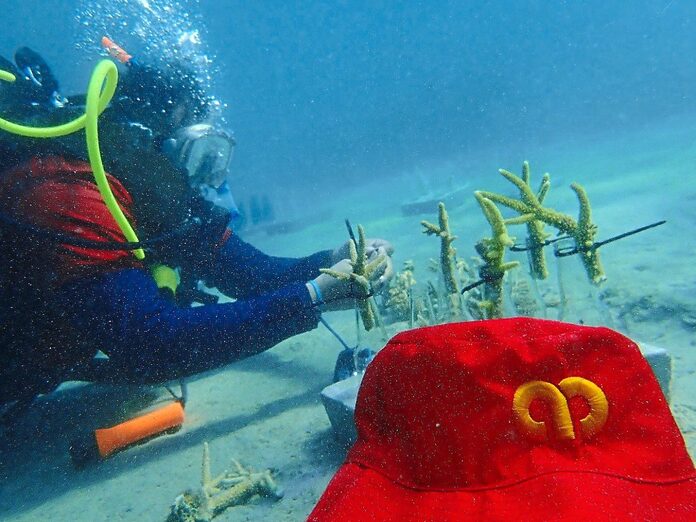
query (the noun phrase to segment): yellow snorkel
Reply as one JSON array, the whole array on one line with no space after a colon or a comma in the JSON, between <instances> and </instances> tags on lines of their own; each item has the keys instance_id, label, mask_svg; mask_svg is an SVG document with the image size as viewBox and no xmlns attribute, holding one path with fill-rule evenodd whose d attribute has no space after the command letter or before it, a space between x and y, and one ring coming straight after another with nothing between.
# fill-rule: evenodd
<instances>
[{"instance_id":1,"label":"yellow snorkel","mask_svg":"<svg viewBox=\"0 0 696 522\"><path fill-rule=\"evenodd\" d=\"M93 71L89 83L87 92L85 113L71 121L60 125L49 127L33 127L21 125L0 118L0 128L8 132L26 137L39 138L56 138L77 132L81 129L85 129L88 156L98 189L108 209L126 238L130 242L139 242L137 235L128 221L114 196L106 176L101 156L98 132L98 118L108 105L114 95L118 81L118 71L116 65L109 60L101 60ZM0 69L0 80L14 82L17 78L11 73ZM132 251L136 258L142 260L145 256L144 249L140 248Z\"/></svg>"}]
</instances>

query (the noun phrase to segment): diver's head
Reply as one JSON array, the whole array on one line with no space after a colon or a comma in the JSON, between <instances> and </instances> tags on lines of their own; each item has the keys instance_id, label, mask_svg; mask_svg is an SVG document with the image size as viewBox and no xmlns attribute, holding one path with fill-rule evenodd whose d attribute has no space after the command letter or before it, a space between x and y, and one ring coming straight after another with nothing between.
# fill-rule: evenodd
<instances>
[{"instance_id":1,"label":"diver's head","mask_svg":"<svg viewBox=\"0 0 696 522\"><path fill-rule=\"evenodd\" d=\"M129 66L119 80L118 88L112 103L113 110L122 118L133 124L149 129L153 136L164 139L173 135L178 129L205 120L210 112L212 100L206 95L200 80L193 72L185 68L166 65L158 68L138 63Z\"/></svg>"},{"instance_id":2,"label":"diver's head","mask_svg":"<svg viewBox=\"0 0 696 522\"><path fill-rule=\"evenodd\" d=\"M135 137L132 142L136 149L149 145L165 154L173 164L184 172L191 187L200 189L205 186L217 189L225 181L235 142L229 133L204 121L213 119L211 113L218 105L212 97L206 95L202 83L193 71L187 69L185 65L164 64L159 68L135 62L131 58L119 84L112 106L114 114L121 122L125 123Z\"/></svg>"}]
</instances>

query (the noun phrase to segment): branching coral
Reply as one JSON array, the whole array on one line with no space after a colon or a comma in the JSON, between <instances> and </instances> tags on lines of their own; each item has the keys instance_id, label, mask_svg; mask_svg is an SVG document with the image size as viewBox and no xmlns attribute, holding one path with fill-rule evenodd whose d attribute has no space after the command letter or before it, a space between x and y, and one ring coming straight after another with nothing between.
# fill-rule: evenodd
<instances>
[{"instance_id":1,"label":"branching coral","mask_svg":"<svg viewBox=\"0 0 696 522\"><path fill-rule=\"evenodd\" d=\"M387 298L384 304L385 309L389 311L394 320L402 321L410 318L412 311L413 304L412 287L417 283L413 275L414 269L414 264L412 260L404 261L403 269L396 273L388 289Z\"/></svg>"},{"instance_id":2,"label":"branching coral","mask_svg":"<svg viewBox=\"0 0 696 522\"><path fill-rule=\"evenodd\" d=\"M444 279L445 289L448 296L451 314L454 318L460 316L461 310L460 292L456 276L456 251L452 244L457 237L451 233L449 225L449 219L444 202L438 203L438 225L423 220L420 224L424 227L423 234L439 236L441 245L440 248L440 268Z\"/></svg>"},{"instance_id":3,"label":"branching coral","mask_svg":"<svg viewBox=\"0 0 696 522\"><path fill-rule=\"evenodd\" d=\"M283 493L273 479L269 470L262 472L255 473L243 467L236 460L232 461L235 467L234 471L226 471L214 479L211 474L208 443L204 443L201 486L196 490L188 490L176 498L172 506L167 522L209 522L214 518L230 507L247 503L251 498L257 495L278 499L282 498Z\"/></svg>"},{"instance_id":4,"label":"branching coral","mask_svg":"<svg viewBox=\"0 0 696 522\"><path fill-rule=\"evenodd\" d=\"M506 224L526 223L528 236L526 246L529 250L531 273L537 279L544 279L548 278L548 272L544 250L545 243L550 235L544 231L545 223L533 216L523 215L519 217L507 220ZM500 171L507 179L516 178L513 182L520 190L520 201L531 207L541 207L550 187L550 177L548 173L544 174L539 189L535 195L532 190L530 182L531 178L529 164L526 160L523 164L521 179L505 170ZM494 201L496 198L488 198Z\"/></svg>"},{"instance_id":5,"label":"branching coral","mask_svg":"<svg viewBox=\"0 0 696 522\"><path fill-rule=\"evenodd\" d=\"M520 316L531 317L539 316L540 308L534 295L533 290L528 280L523 277L518 276L510 282L510 295L516 314Z\"/></svg>"},{"instance_id":6,"label":"branching coral","mask_svg":"<svg viewBox=\"0 0 696 522\"><path fill-rule=\"evenodd\" d=\"M510 208L519 213L519 217L508 220L507 224L542 222L552 226L561 232L573 238L589 279L595 284L599 284L606 278L600 260L598 250L593 247L597 231L597 226L591 222L591 209L588 197L583 187L576 183L571 184L571 188L577 196L580 206L578 221L553 209L542 206L543 197L548 189L548 182L544 185L544 181L537 195L534 194L529 185L529 170L527 165L523 170L523 176L519 177L501 168L500 173L520 190L520 199L516 199L495 193L483 191L476 192L482 197ZM543 235L532 241L544 241Z\"/></svg>"},{"instance_id":7,"label":"branching coral","mask_svg":"<svg viewBox=\"0 0 696 522\"><path fill-rule=\"evenodd\" d=\"M478 191L475 196L481 207L485 216L491 227L493 237L480 240L476 245L477 252L485 262L479 269L479 275L484 282L483 299L478 306L482 307L484 318L497 318L503 316L503 277L506 271L518 266L519 262L504 262L505 249L512 245L513 241L508 234L504 218L495 204Z\"/></svg>"},{"instance_id":8,"label":"branching coral","mask_svg":"<svg viewBox=\"0 0 696 522\"><path fill-rule=\"evenodd\" d=\"M440 255L440 265L444 279L447 294L458 293L459 291L455 273L455 260L456 252L452 244L457 237L452 234L449 227L449 220L445 205L442 201L438 205L439 216L439 224L437 225L424 220L420 222L424 228L423 232L428 235L435 235L439 237L441 242Z\"/></svg>"},{"instance_id":9,"label":"branching coral","mask_svg":"<svg viewBox=\"0 0 696 522\"><path fill-rule=\"evenodd\" d=\"M369 262L366 253L366 241L364 229L361 225L358 225L358 244L356 245L354 241L349 241L350 255L350 260L353 271L349 274L329 269L321 269L321 272L341 280L349 281L355 284L357 291L356 299L364 327L367 332L375 326L375 311L373 308L373 303L370 298L371 294L371 287L370 282L373 277L383 266L386 261L386 256L381 254Z\"/></svg>"}]
</instances>

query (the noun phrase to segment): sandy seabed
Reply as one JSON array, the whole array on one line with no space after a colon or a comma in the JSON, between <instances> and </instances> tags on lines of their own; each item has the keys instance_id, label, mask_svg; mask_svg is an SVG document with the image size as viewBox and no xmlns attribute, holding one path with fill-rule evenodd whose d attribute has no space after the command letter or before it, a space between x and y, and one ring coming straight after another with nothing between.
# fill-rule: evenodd
<instances>
[{"instance_id":1,"label":"sandy seabed","mask_svg":"<svg viewBox=\"0 0 696 522\"><path fill-rule=\"evenodd\" d=\"M0 519L16 521L59 520L164 521L174 498L186 489L198 486L203 442L210 443L213 474L229 467L231 457L255 469L273 468L286 496L278 502L262 499L226 511L215 520L304 521L344 457L347 449L336 441L318 395L330 382L340 345L323 327L286 341L267 352L191 380L186 423L177 434L164 436L81 470L72 468L67 451L68 440L91 427L110 425L151 402L153 391L72 385L40 400L12 431L0 432ZM608 280L603 289L613 325L636 340L667 348L673 359L671 406L693 458L696 452L696 272L692 266L696 243L696 186L692 181L696 142L696 126L674 120L619 136L606 136L506 151L504 155L482 152L473 160L454 160L380 183L372 182L336 201L330 216L295 233L277 236L253 234L245 238L272 255L300 255L339 244L345 237L343 217L365 225L368 235L389 238L396 246L395 263L398 269L405 259L414 259L419 283L433 277L426 269L428 258L437 256L437 241L420 234L419 219L435 220L437 215L402 217L399 205L421 195L424 187L413 181L421 174L454 179L455 188L483 189L513 194L506 182L495 173L499 166L518 173L523 159L530 159L535 185L546 170L552 174L553 189L546 201L553 207L575 215L578 205L567 185L576 180L586 187L602 239L663 218L669 221L664 226L602 248L602 254ZM457 235L458 254L466 259L473 254L473 242L489 232L473 197L450 211L451 226ZM351 341L355 337L352 312L327 314L331 324ZM374 348L384 345L378 332L365 338ZM523 235L522 229L511 229L511 234ZM162 401L167 394L156 391Z\"/></svg>"}]
</instances>

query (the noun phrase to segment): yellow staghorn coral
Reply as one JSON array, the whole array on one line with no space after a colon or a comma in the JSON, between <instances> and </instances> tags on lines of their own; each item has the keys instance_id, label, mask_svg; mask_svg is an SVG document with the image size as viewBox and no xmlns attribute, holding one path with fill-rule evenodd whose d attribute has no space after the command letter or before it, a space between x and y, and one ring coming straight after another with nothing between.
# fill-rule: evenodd
<instances>
[{"instance_id":1,"label":"yellow staghorn coral","mask_svg":"<svg viewBox=\"0 0 696 522\"><path fill-rule=\"evenodd\" d=\"M483 299L479 304L485 319L503 317L503 276L506 271L518 266L519 262L504 262L505 249L513 245L513 241L508 234L504 218L492 200L485 197L478 191L475 196L482 209L485 216L491 227L493 237L480 240L476 245L477 252L485 263L479 268L479 275L484 282Z\"/></svg>"},{"instance_id":2,"label":"yellow staghorn coral","mask_svg":"<svg viewBox=\"0 0 696 522\"><path fill-rule=\"evenodd\" d=\"M455 274L455 258L456 252L452 245L453 241L458 238L450 233L449 220L445 205L442 201L438 205L438 210L439 226L424 220L420 222L424 228L423 233L430 235L435 235L439 237L441 242L440 257L440 266L445 282L445 286L448 294L457 293L459 292Z\"/></svg>"},{"instance_id":3,"label":"yellow staghorn coral","mask_svg":"<svg viewBox=\"0 0 696 522\"><path fill-rule=\"evenodd\" d=\"M544 249L545 243L550 235L544 231L545 223L531 215L526 214L505 221L507 225L525 223L527 227L527 248L529 249L531 272L536 279L544 279L548 278L548 272ZM531 176L529 164L526 160L523 164L521 179L505 170L503 175L507 178L511 176L516 180L512 182L520 189L520 200L531 207L541 207L550 187L550 177L548 173L544 174L539 189L535 195L532 190L530 182Z\"/></svg>"},{"instance_id":4,"label":"yellow staghorn coral","mask_svg":"<svg viewBox=\"0 0 696 522\"><path fill-rule=\"evenodd\" d=\"M356 284L358 290L357 303L365 331L371 330L375 325L375 312L373 303L370 298L371 292L371 287L370 282L372 278L383 266L386 261L386 257L383 253L371 261L368 261L366 253L366 241L364 229L361 225L358 225L358 244L356 245L354 241L349 241L350 259L352 268L352 272L348 274L330 269L320 269L321 272L341 280L350 281Z\"/></svg>"},{"instance_id":5,"label":"yellow staghorn coral","mask_svg":"<svg viewBox=\"0 0 696 522\"><path fill-rule=\"evenodd\" d=\"M598 250L593 247L597 231L597 226L591 222L591 209L588 197L583 187L576 183L571 183L571 188L575 193L580 205L578 221L569 216L547 207L542 206L543 198L548 190L549 184L546 175L539 192L535 196L529 185L529 171L527 161L523 169L523 177L519 177L504 169L500 169L501 175L515 185L520 191L520 199L516 199L495 193L484 191L477 191L481 196L494 202L508 207L519 213L519 217L507 220L507 224L532 223L536 221L545 223L572 237L588 276L593 284L599 284L606 279L605 273L601 264ZM531 239L533 243L540 244L545 241L545 237L539 236ZM543 250L538 248L532 252Z\"/></svg>"},{"instance_id":6,"label":"yellow staghorn coral","mask_svg":"<svg viewBox=\"0 0 696 522\"><path fill-rule=\"evenodd\" d=\"M448 215L444 202L438 203L438 226L425 220L421 221L421 225L424 227L423 234L439 236L441 245L440 252L440 267L444 280L445 287L449 302L451 313L453 317L459 316L461 312L460 293L459 287L456 276L456 250L451 245L458 237L451 234Z\"/></svg>"},{"instance_id":7,"label":"yellow staghorn coral","mask_svg":"<svg viewBox=\"0 0 696 522\"><path fill-rule=\"evenodd\" d=\"M208 443L204 443L203 456L201 487L196 490L187 490L176 498L172 506L167 522L209 522L228 508L246 503L253 497L257 495L278 499L282 498L283 493L273 479L269 470L256 473L244 468L236 460L232 461L235 467L235 471L226 471L214 479L210 470L210 460Z\"/></svg>"}]
</instances>

